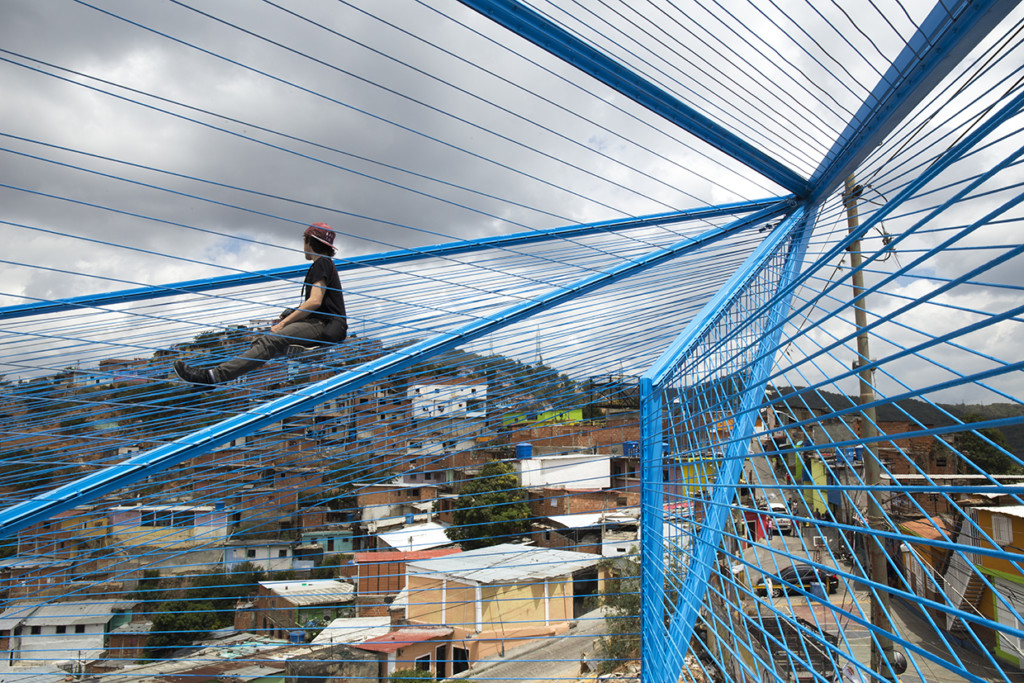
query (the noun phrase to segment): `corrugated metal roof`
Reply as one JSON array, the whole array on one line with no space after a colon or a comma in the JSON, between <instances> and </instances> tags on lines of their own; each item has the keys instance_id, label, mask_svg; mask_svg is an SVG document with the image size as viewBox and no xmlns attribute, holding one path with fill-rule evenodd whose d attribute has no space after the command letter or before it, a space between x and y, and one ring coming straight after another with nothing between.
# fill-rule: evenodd
<instances>
[{"instance_id":1,"label":"corrugated metal roof","mask_svg":"<svg viewBox=\"0 0 1024 683\"><path fill-rule=\"evenodd\" d=\"M566 528L584 528L600 526L603 515L602 513L581 513L579 514L557 515L548 516L548 519Z\"/></svg>"},{"instance_id":2,"label":"corrugated metal roof","mask_svg":"<svg viewBox=\"0 0 1024 683\"><path fill-rule=\"evenodd\" d=\"M422 524L407 526L397 530L378 534L378 538L389 546L401 550L409 551L424 550L453 544L452 540L447 537L442 526L435 523L426 523Z\"/></svg>"},{"instance_id":3,"label":"corrugated metal roof","mask_svg":"<svg viewBox=\"0 0 1024 683\"><path fill-rule=\"evenodd\" d=\"M284 598L296 606L306 606L350 601L354 599L352 584L331 579L321 579L302 581L274 581L260 582L260 584L275 594Z\"/></svg>"},{"instance_id":4,"label":"corrugated metal roof","mask_svg":"<svg viewBox=\"0 0 1024 683\"><path fill-rule=\"evenodd\" d=\"M311 645L330 643L345 643L360 642L387 634L391 629L390 617L382 617L340 618L333 621L311 641Z\"/></svg>"},{"instance_id":5,"label":"corrugated metal roof","mask_svg":"<svg viewBox=\"0 0 1024 683\"><path fill-rule=\"evenodd\" d=\"M992 513L1001 514L1013 517L1024 519L1024 505L1013 505L1010 506L977 507L976 510L985 511Z\"/></svg>"},{"instance_id":6,"label":"corrugated metal roof","mask_svg":"<svg viewBox=\"0 0 1024 683\"><path fill-rule=\"evenodd\" d=\"M566 576L574 572L597 564L602 558L598 555L546 548L532 548L509 544L501 544L445 557L421 560L407 563L408 574L439 575L480 584L509 583Z\"/></svg>"},{"instance_id":7,"label":"corrugated metal roof","mask_svg":"<svg viewBox=\"0 0 1024 683\"><path fill-rule=\"evenodd\" d=\"M75 601L69 602L35 603L18 603L10 606L0 614L0 630L10 630L19 624L36 625L56 625L105 624L115 612L131 610L137 603L133 601Z\"/></svg>"}]
</instances>

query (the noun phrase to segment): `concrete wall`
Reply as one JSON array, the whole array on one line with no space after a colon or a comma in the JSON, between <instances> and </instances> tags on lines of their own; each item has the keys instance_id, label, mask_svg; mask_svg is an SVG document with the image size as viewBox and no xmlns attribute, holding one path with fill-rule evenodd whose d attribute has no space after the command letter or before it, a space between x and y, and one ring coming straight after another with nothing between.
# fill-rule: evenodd
<instances>
[{"instance_id":1,"label":"concrete wall","mask_svg":"<svg viewBox=\"0 0 1024 683\"><path fill-rule=\"evenodd\" d=\"M609 455L591 454L573 454L513 460L513 464L520 479L521 485L526 488L549 487L562 487L568 489L605 489L611 486L611 468Z\"/></svg>"}]
</instances>

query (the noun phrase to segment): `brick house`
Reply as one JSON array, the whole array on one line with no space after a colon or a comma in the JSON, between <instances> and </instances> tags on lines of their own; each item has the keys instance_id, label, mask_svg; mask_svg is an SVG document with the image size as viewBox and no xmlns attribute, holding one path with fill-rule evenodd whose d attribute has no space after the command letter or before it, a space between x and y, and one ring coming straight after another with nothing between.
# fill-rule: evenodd
<instances>
[{"instance_id":1,"label":"brick house","mask_svg":"<svg viewBox=\"0 0 1024 683\"><path fill-rule=\"evenodd\" d=\"M352 584L332 579L299 581L267 581L259 582L256 595L251 604L236 610L235 627L241 630L251 629L271 637L288 638L291 631L321 628L339 617L352 616L354 593Z\"/></svg>"},{"instance_id":2,"label":"brick house","mask_svg":"<svg viewBox=\"0 0 1024 683\"><path fill-rule=\"evenodd\" d=\"M459 548L439 548L435 549L408 552L386 551L355 553L353 560L356 566L356 609L358 617L373 617L388 616L388 606L406 586L406 562L445 556L461 552Z\"/></svg>"}]
</instances>

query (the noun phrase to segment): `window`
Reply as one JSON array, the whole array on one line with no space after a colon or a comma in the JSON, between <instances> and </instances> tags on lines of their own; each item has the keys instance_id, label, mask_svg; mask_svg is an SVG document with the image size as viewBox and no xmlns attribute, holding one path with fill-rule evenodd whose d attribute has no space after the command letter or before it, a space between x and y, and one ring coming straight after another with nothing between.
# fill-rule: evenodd
<instances>
[{"instance_id":1,"label":"window","mask_svg":"<svg viewBox=\"0 0 1024 683\"><path fill-rule=\"evenodd\" d=\"M41 626L35 625L30 627L30 634L33 635L40 635L41 633Z\"/></svg>"},{"instance_id":2,"label":"window","mask_svg":"<svg viewBox=\"0 0 1024 683\"><path fill-rule=\"evenodd\" d=\"M415 669L420 670L426 671L430 671L430 654L416 658L415 663Z\"/></svg>"},{"instance_id":3,"label":"window","mask_svg":"<svg viewBox=\"0 0 1024 683\"><path fill-rule=\"evenodd\" d=\"M77 634L84 634L85 632L85 625L83 624L77 624L79 625L75 625L74 632Z\"/></svg>"},{"instance_id":4,"label":"window","mask_svg":"<svg viewBox=\"0 0 1024 683\"><path fill-rule=\"evenodd\" d=\"M172 511L171 516L170 525L176 527L192 527L195 523L195 513L192 511Z\"/></svg>"},{"instance_id":5,"label":"window","mask_svg":"<svg viewBox=\"0 0 1024 683\"><path fill-rule=\"evenodd\" d=\"M256 556L256 550L252 548L248 548L250 549L246 549L246 557L250 559L255 558Z\"/></svg>"},{"instance_id":6,"label":"window","mask_svg":"<svg viewBox=\"0 0 1024 683\"><path fill-rule=\"evenodd\" d=\"M1013 545L1013 531L1011 519L1002 515L992 515L993 525L993 537L996 542L1001 545Z\"/></svg>"},{"instance_id":7,"label":"window","mask_svg":"<svg viewBox=\"0 0 1024 683\"><path fill-rule=\"evenodd\" d=\"M278 557L281 558L285 558L289 555L287 549L279 549L278 553Z\"/></svg>"},{"instance_id":8,"label":"window","mask_svg":"<svg viewBox=\"0 0 1024 683\"><path fill-rule=\"evenodd\" d=\"M66 626L64 625L57 625L55 631L58 635L67 633L66 632Z\"/></svg>"}]
</instances>

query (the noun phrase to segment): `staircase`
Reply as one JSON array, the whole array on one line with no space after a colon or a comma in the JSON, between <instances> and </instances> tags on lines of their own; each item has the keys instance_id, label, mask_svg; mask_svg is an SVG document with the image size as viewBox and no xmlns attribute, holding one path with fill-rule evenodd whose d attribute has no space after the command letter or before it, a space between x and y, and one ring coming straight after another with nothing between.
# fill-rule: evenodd
<instances>
[{"instance_id":1,"label":"staircase","mask_svg":"<svg viewBox=\"0 0 1024 683\"><path fill-rule=\"evenodd\" d=\"M960 610L974 614L978 613L977 606L984 592L986 587L980 575L972 570L971 575L963 594L957 606ZM969 636L971 632L968 622L965 622L962 618L956 617L949 629L951 634L963 638Z\"/></svg>"}]
</instances>

